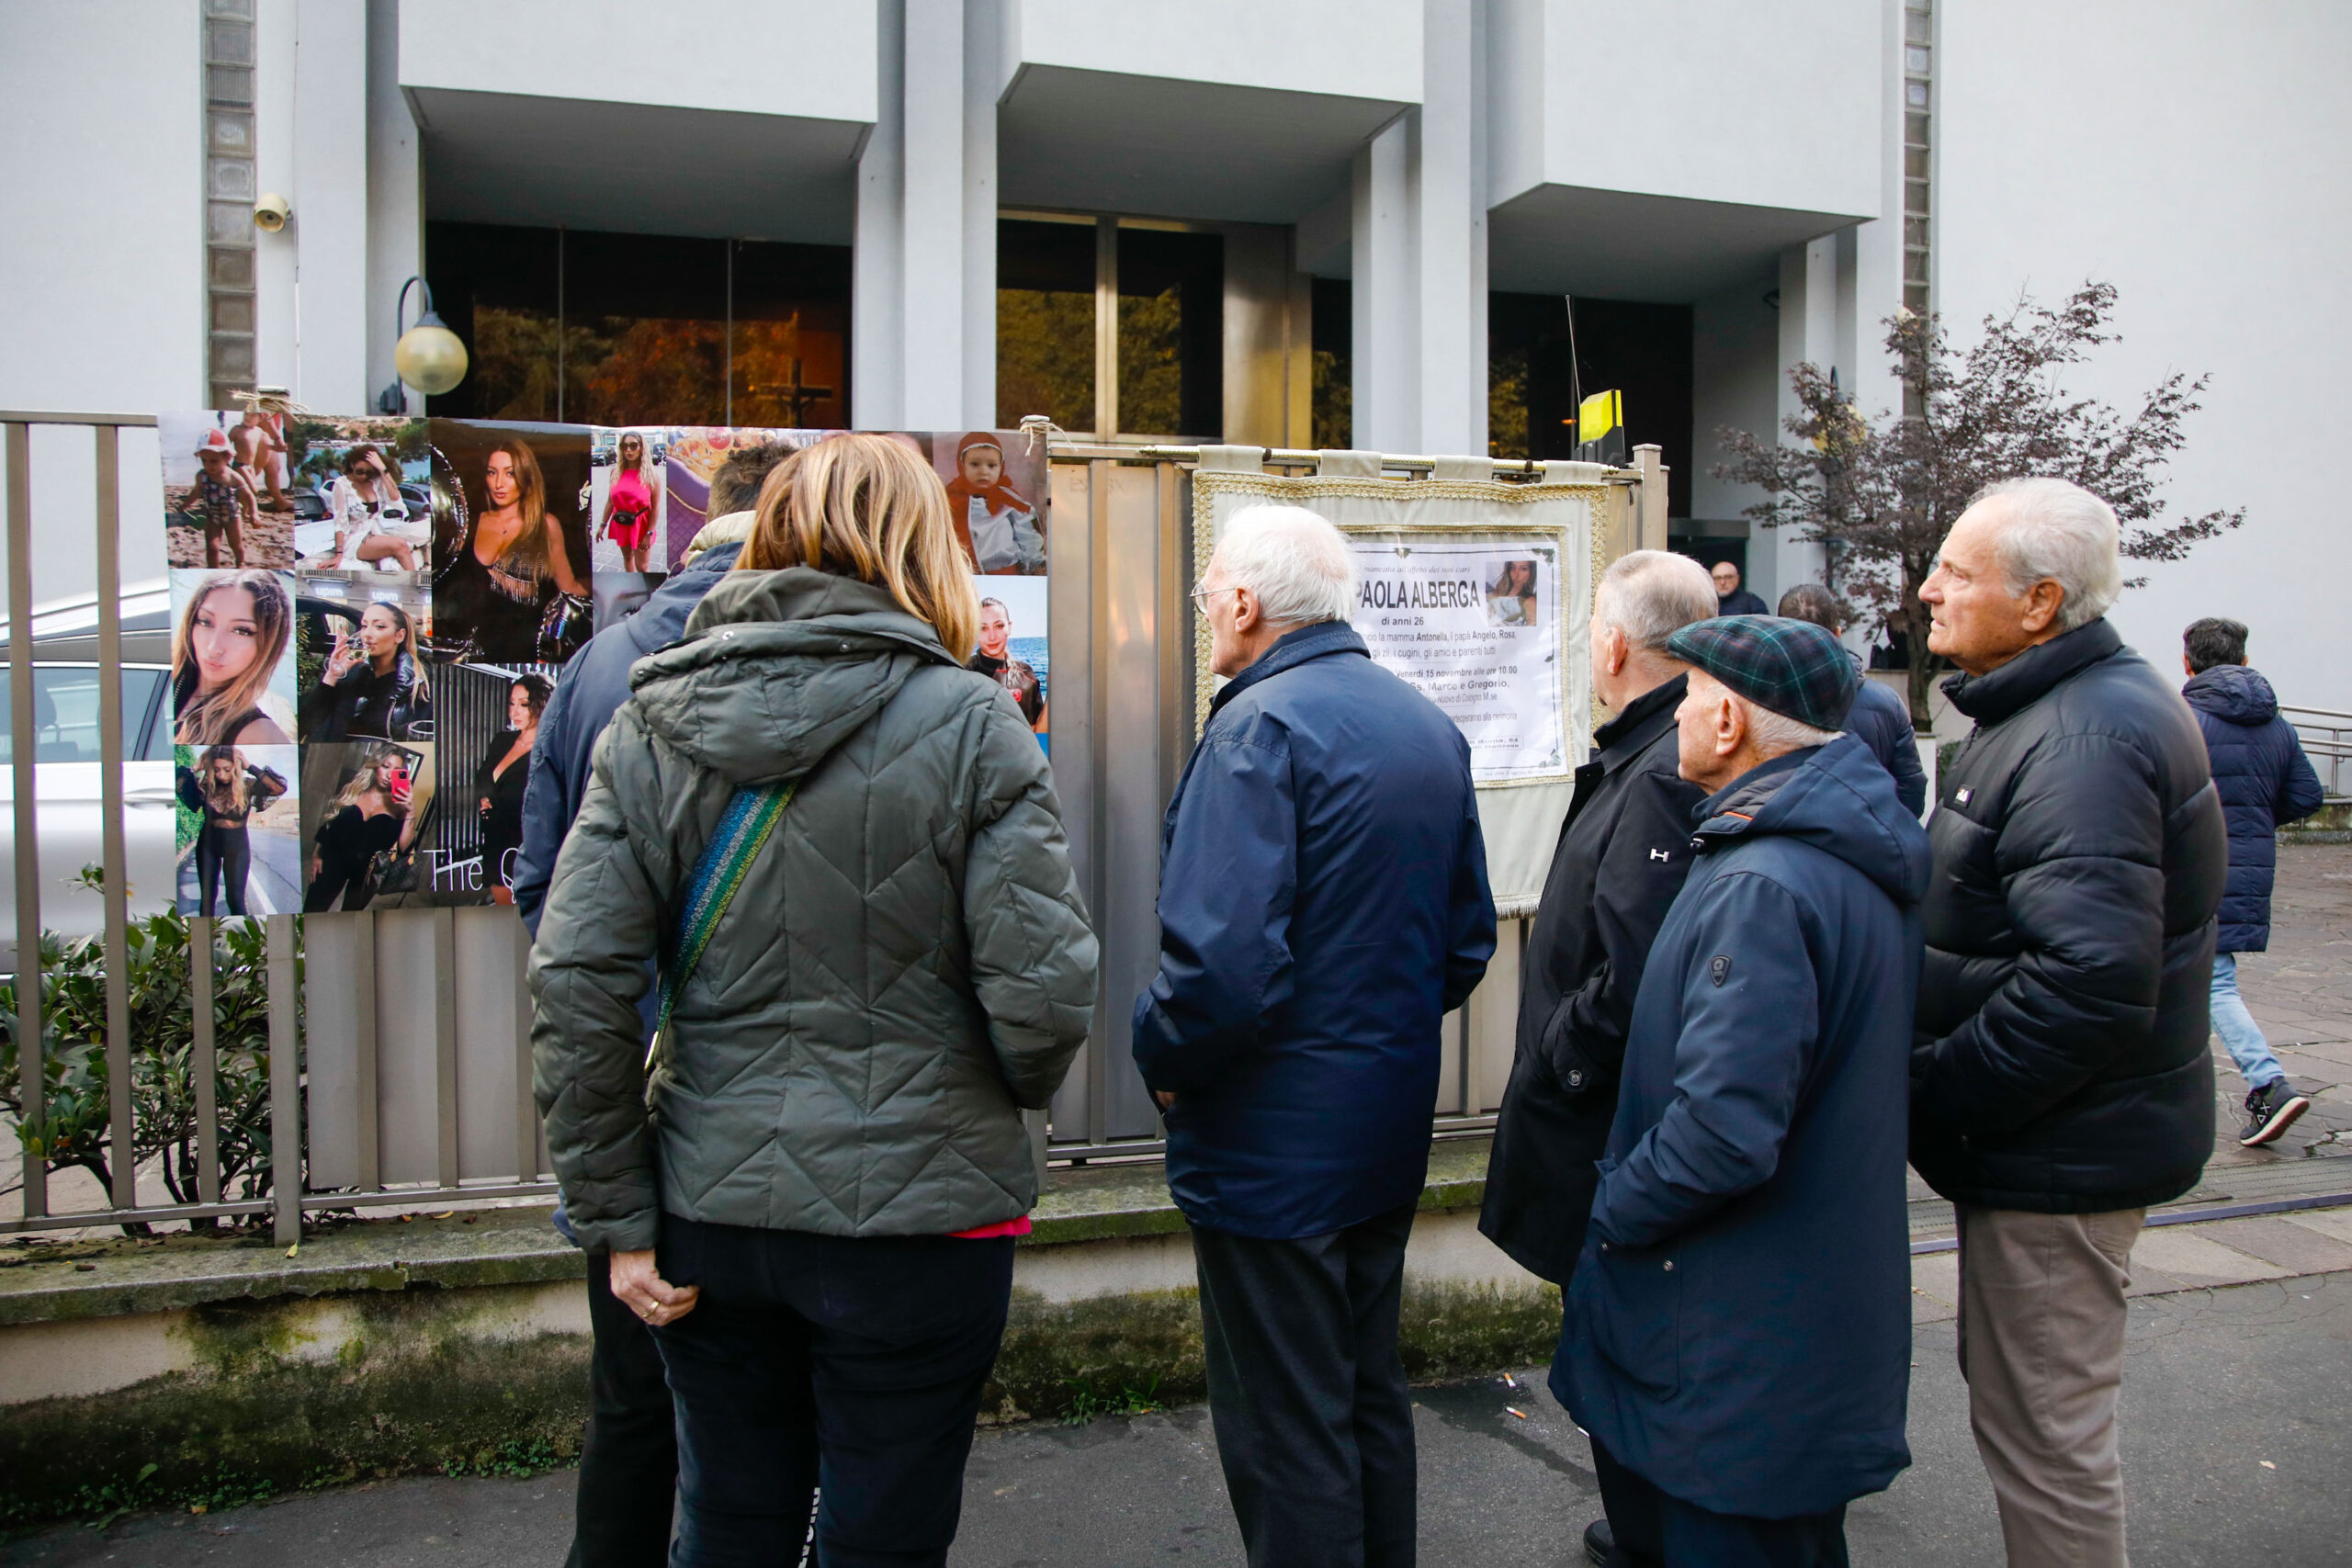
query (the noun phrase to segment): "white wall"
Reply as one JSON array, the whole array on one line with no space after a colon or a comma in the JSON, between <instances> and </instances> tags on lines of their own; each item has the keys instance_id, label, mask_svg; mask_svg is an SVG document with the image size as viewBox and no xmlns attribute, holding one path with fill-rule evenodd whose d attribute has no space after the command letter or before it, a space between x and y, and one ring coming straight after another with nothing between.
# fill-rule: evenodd
<instances>
[{"instance_id":1,"label":"white wall","mask_svg":"<svg viewBox=\"0 0 2352 1568\"><path fill-rule=\"evenodd\" d=\"M1724 522L1739 518L1745 507L1763 499L1761 491L1716 479L1710 470L1725 458L1716 434L1724 425L1760 435L1776 431L1780 344L1778 314L1766 299L1778 286L1777 275L1759 276L1696 303L1693 308L1693 401L1691 516Z\"/></svg>"},{"instance_id":2,"label":"white wall","mask_svg":"<svg viewBox=\"0 0 2352 1568\"><path fill-rule=\"evenodd\" d=\"M2199 547L2186 563L2154 569L2150 588L2128 593L2114 616L2126 637L2165 670L2177 669L2180 628L2201 615L2231 615L2254 628L2250 653L2288 701L2352 710L2352 661L2343 584L2352 573L2352 535L2340 512L2344 368L2352 350L2345 258L2352 253L2352 186L2342 158L2352 130L2342 66L2352 55L2352 11L2333 0L2277 0L2260 6L2151 6L2118 0L1977 0L1939 10L1938 310L1966 334L1985 312L2006 310L2021 288L2053 302L2088 276L2120 288L2121 338L2068 377L2069 386L2125 404L2174 368L2213 375L2204 411L2191 421L2169 491L2176 513L2245 505L2250 520L2239 534Z\"/></svg>"},{"instance_id":3,"label":"white wall","mask_svg":"<svg viewBox=\"0 0 2352 1568\"><path fill-rule=\"evenodd\" d=\"M14 0L0 10L0 145L8 148L15 220L0 228L0 276L13 303L6 352L0 354L0 407L19 411L133 412L201 405L206 399L202 109L198 6L182 0ZM52 428L33 431L29 462L38 542L33 563L35 601L88 592L95 579L90 540L93 436L85 430ZM159 574L164 545L153 434L135 430L123 439L121 475L126 577ZM103 89L67 62L106 60Z\"/></svg>"},{"instance_id":4,"label":"white wall","mask_svg":"<svg viewBox=\"0 0 2352 1568\"><path fill-rule=\"evenodd\" d=\"M0 227L0 274L12 304L6 352L0 355L0 407L126 412L199 405L205 397L201 88L198 7L185 0L12 0L0 10L0 146L7 147L13 220ZM103 82L73 62L104 60Z\"/></svg>"},{"instance_id":5,"label":"white wall","mask_svg":"<svg viewBox=\"0 0 2352 1568\"><path fill-rule=\"evenodd\" d=\"M859 121L875 118L876 22L875 0L673 0L655 7L616 0L401 0L399 21L400 76L402 85Z\"/></svg>"},{"instance_id":6,"label":"white wall","mask_svg":"<svg viewBox=\"0 0 2352 1568\"><path fill-rule=\"evenodd\" d=\"M1542 183L1860 216L1879 212L1884 0L1803 0L1802 4L1733 6L1715 0L1648 0L1634 10L1602 0L1492 0L1498 66L1495 75L1494 202L1498 204Z\"/></svg>"},{"instance_id":7,"label":"white wall","mask_svg":"<svg viewBox=\"0 0 2352 1568\"><path fill-rule=\"evenodd\" d=\"M1422 6L1419 0L1167 0L1156 5L1104 4L1100 0L1004 0L1002 48L1006 80L1024 62L1137 75L1408 103L1422 97Z\"/></svg>"}]
</instances>

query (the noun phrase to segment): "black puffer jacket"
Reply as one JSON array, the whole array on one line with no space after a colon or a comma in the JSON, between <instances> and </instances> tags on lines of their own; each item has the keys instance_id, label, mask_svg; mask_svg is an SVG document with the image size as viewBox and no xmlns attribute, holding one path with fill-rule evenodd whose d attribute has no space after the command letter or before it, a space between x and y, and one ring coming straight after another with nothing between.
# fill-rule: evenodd
<instances>
[{"instance_id":1,"label":"black puffer jacket","mask_svg":"<svg viewBox=\"0 0 2352 1568\"><path fill-rule=\"evenodd\" d=\"M1627 1034L1651 946L1693 863L1694 814L1707 792L1679 776L1675 711L1687 691L1687 676L1678 675L1635 700L1594 735L1594 754L1576 773L1575 793L1521 960L1517 1048L1489 1160L1479 1228L1513 1259L1543 1278L1566 1286L1581 1253L1611 1123Z\"/></svg>"},{"instance_id":2,"label":"black puffer jacket","mask_svg":"<svg viewBox=\"0 0 2352 1568\"><path fill-rule=\"evenodd\" d=\"M2201 737L2185 702L2100 619L2034 649L1987 675L1947 681L1944 690L1977 727L1941 781L1929 830L1935 871L1923 908L1927 950L1916 1021L1912 1164L1937 1191L1957 1202L2048 1213L2094 1213L2161 1203L2193 1187L2213 1145L2214 1085L2206 1036L2215 917L2228 873L2225 831Z\"/></svg>"}]
</instances>

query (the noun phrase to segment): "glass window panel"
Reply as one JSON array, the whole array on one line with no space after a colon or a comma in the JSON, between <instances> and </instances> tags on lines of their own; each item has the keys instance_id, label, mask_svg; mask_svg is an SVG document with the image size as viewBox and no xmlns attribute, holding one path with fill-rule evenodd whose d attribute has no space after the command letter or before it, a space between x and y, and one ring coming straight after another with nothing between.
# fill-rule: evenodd
<instances>
[{"instance_id":1,"label":"glass window panel","mask_svg":"<svg viewBox=\"0 0 2352 1568\"><path fill-rule=\"evenodd\" d=\"M1118 412L1122 434L1222 438L1222 235L1140 229L1122 229L1118 234Z\"/></svg>"},{"instance_id":2,"label":"glass window panel","mask_svg":"<svg viewBox=\"0 0 2352 1568\"><path fill-rule=\"evenodd\" d=\"M567 231L563 236L563 421L575 423L719 425L727 423L727 244L723 240Z\"/></svg>"},{"instance_id":3,"label":"glass window panel","mask_svg":"<svg viewBox=\"0 0 2352 1568\"><path fill-rule=\"evenodd\" d=\"M94 665L36 666L33 673L35 698L34 739L36 761L93 762L102 761L99 724L99 669ZM14 761L13 703L5 684L0 684L0 763ZM136 723L135 719L127 719L127 729ZM135 747L135 731L130 738Z\"/></svg>"},{"instance_id":4,"label":"glass window panel","mask_svg":"<svg viewBox=\"0 0 2352 1568\"><path fill-rule=\"evenodd\" d=\"M848 335L852 252L847 247L737 241L734 256L729 424L767 428L847 428L850 421Z\"/></svg>"},{"instance_id":5,"label":"glass window panel","mask_svg":"<svg viewBox=\"0 0 2352 1568\"><path fill-rule=\"evenodd\" d=\"M1092 433L1095 423L1095 233L1094 224L1001 220L998 237L997 420L1001 428L1013 428L1028 414L1045 414L1067 431Z\"/></svg>"},{"instance_id":6,"label":"glass window panel","mask_svg":"<svg viewBox=\"0 0 2352 1568\"><path fill-rule=\"evenodd\" d=\"M1312 442L1319 449L1348 449L1351 444L1352 312L1351 280L1314 277L1311 288ZM1526 421L1523 409L1518 422L1522 437Z\"/></svg>"},{"instance_id":7,"label":"glass window panel","mask_svg":"<svg viewBox=\"0 0 2352 1568\"><path fill-rule=\"evenodd\" d=\"M558 308L560 298L560 233L554 230L435 221L426 224L427 270L436 311L468 346L469 369L456 389L427 400L428 412L441 416L551 422L560 417L559 389ZM412 320L418 304L413 290L409 309Z\"/></svg>"}]
</instances>

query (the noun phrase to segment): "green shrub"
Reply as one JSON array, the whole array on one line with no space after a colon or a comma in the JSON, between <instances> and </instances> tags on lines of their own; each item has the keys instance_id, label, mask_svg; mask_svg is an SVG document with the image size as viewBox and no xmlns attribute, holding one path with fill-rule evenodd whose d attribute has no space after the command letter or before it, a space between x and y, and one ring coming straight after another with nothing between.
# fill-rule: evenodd
<instances>
[{"instance_id":1,"label":"green shrub","mask_svg":"<svg viewBox=\"0 0 2352 1568\"><path fill-rule=\"evenodd\" d=\"M24 1127L25 1097L17 1032L15 980L0 982L0 1105L13 1114L26 1151L45 1155L51 1169L83 1168L105 1186L122 1150L111 1120L111 1077L107 1055L106 954L101 936L65 941L46 931L40 937L44 1124L38 1137ZM133 1131L129 1153L139 1168L153 1161L175 1202L200 1201L189 920L169 912L132 920L126 931ZM261 921L224 918L214 924L215 1094L223 1198L250 1201L271 1190L266 930ZM298 1021L300 963L297 924Z\"/></svg>"}]
</instances>

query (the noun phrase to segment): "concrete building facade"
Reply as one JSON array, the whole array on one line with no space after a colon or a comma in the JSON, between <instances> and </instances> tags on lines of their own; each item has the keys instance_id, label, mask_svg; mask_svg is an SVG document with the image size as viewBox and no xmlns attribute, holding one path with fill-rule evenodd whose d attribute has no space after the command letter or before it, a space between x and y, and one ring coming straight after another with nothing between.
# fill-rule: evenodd
<instances>
[{"instance_id":1,"label":"concrete building facade","mask_svg":"<svg viewBox=\"0 0 2352 1568\"><path fill-rule=\"evenodd\" d=\"M1903 304L1939 310L1964 342L1984 315L2101 276L2121 288L2123 341L2082 372L2078 388L2122 401L2174 367L2214 374L2171 486L2179 511L2245 505L2250 523L2125 598L2126 637L2168 663L2181 624L2205 613L2245 618L2287 700L2352 709L2335 588L2352 550L2327 513L2322 381L2347 347L2346 310L2327 273L2347 220L2325 147L2343 144L2351 113L2325 73L2352 42L2352 17L2320 0L2286 0L2247 14L2094 0L2055 10L2007 0L1657 0L1634 10L1573 0L1177 0L1149 7L1057 0L17 0L0 13L0 126L24 184L0 263L17 310L0 407L141 411L220 403L232 387L277 383L321 412L368 411L389 383L401 286L422 276L490 373L452 412L747 423L746 412L877 428L983 427L1035 412L1095 434L1444 453L1557 450L1566 389L1626 386L1630 437L1668 446L1678 536L1698 551L1736 554L1765 596L1819 572L1818 550L1745 522L1753 496L1712 477L1719 426L1765 432L1789 411L1788 368L1830 365L1872 413L1897 402L1881 324ZM715 366L694 408L643 407L613 347L639 321L703 322ZM35 447L41 515L71 515L87 440L51 432ZM74 591L64 551L38 560L42 598ZM253 225L262 195L283 197L292 216L277 232ZM1057 407L1006 407L1043 387Z\"/></svg>"}]
</instances>

